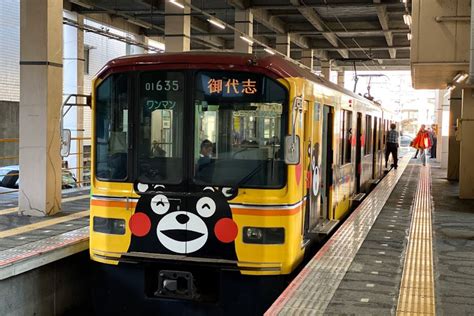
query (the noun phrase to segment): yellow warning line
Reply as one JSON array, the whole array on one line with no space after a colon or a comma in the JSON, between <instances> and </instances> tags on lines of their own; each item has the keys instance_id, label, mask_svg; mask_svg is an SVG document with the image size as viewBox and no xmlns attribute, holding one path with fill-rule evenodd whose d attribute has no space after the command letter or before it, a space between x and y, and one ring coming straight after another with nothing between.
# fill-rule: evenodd
<instances>
[{"instance_id":1,"label":"yellow warning line","mask_svg":"<svg viewBox=\"0 0 474 316\"><path fill-rule=\"evenodd\" d=\"M432 222L431 213L432 209L431 200L430 177L430 166L421 168L419 183L413 205L412 218L406 255L397 308L397 315L435 315L435 304L432 245Z\"/></svg>"},{"instance_id":2,"label":"yellow warning line","mask_svg":"<svg viewBox=\"0 0 474 316\"><path fill-rule=\"evenodd\" d=\"M69 221L76 219L85 217L89 215L89 210L85 211L82 211L65 216L57 217L39 222L31 224L0 232L0 238L3 238L12 236L38 229Z\"/></svg>"},{"instance_id":3,"label":"yellow warning line","mask_svg":"<svg viewBox=\"0 0 474 316\"><path fill-rule=\"evenodd\" d=\"M62 199L62 202L69 202L87 198L89 197L89 194L85 194L87 195L82 195L68 198ZM13 207L15 208L10 208L2 210L0 210L0 215L5 215L18 212L18 207Z\"/></svg>"}]
</instances>

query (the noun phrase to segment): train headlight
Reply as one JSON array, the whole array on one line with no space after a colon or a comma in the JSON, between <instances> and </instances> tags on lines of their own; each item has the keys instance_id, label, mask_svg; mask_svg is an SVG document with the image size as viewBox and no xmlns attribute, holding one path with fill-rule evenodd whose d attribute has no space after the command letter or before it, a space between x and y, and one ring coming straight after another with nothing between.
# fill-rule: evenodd
<instances>
[{"instance_id":1,"label":"train headlight","mask_svg":"<svg viewBox=\"0 0 474 316\"><path fill-rule=\"evenodd\" d=\"M109 234L124 235L126 230L126 224L124 219L107 218L99 217L95 216L94 218L93 216L93 231L96 232Z\"/></svg>"},{"instance_id":2,"label":"train headlight","mask_svg":"<svg viewBox=\"0 0 474 316\"><path fill-rule=\"evenodd\" d=\"M285 239L285 233L284 228L278 228L280 227L275 228L253 227L243 227L243 243L260 244L283 244Z\"/></svg>"}]
</instances>

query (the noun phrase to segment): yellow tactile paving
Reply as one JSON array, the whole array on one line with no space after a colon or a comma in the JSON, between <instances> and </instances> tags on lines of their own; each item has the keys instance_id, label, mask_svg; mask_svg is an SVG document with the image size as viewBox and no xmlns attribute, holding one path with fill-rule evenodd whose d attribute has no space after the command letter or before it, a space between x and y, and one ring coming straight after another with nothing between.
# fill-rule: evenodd
<instances>
[{"instance_id":1,"label":"yellow tactile paving","mask_svg":"<svg viewBox=\"0 0 474 316\"><path fill-rule=\"evenodd\" d=\"M68 198L62 199L62 202L69 202L87 198L91 195L87 194L84 194L86 195L82 195ZM15 208L10 208L2 210L0 210L0 215L5 215L14 213L18 212L18 207L13 207Z\"/></svg>"},{"instance_id":2,"label":"yellow tactile paving","mask_svg":"<svg viewBox=\"0 0 474 316\"><path fill-rule=\"evenodd\" d=\"M0 232L0 238L3 238L16 235L27 232L46 227L76 219L84 217L89 216L89 210L75 213L65 216L57 217L32 224L26 225L12 229Z\"/></svg>"},{"instance_id":3,"label":"yellow tactile paving","mask_svg":"<svg viewBox=\"0 0 474 316\"><path fill-rule=\"evenodd\" d=\"M408 243L397 308L397 315L435 315L434 277L433 272L432 229L431 210L432 212L430 182L430 166L421 168L419 183L413 205L412 219Z\"/></svg>"}]
</instances>

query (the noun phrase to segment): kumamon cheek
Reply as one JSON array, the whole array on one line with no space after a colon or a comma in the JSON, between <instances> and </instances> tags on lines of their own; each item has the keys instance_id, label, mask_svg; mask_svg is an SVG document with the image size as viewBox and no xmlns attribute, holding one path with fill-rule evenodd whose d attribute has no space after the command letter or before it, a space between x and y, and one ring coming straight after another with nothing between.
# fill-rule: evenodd
<instances>
[{"instance_id":1,"label":"kumamon cheek","mask_svg":"<svg viewBox=\"0 0 474 316\"><path fill-rule=\"evenodd\" d=\"M214 232L218 240L224 243L229 243L235 240L237 236L238 232L238 227L236 223L230 218L221 218L216 224L214 228Z\"/></svg>"}]
</instances>

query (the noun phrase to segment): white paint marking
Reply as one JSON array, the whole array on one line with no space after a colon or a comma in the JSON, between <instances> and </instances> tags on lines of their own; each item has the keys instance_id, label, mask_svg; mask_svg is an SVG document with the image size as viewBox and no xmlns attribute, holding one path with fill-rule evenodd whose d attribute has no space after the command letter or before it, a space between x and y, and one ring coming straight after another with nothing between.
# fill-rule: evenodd
<instances>
[{"instance_id":1,"label":"white paint marking","mask_svg":"<svg viewBox=\"0 0 474 316\"><path fill-rule=\"evenodd\" d=\"M389 224L391 225L387 225L390 227L395 227L395 225ZM393 222L395 222L394 220Z\"/></svg>"},{"instance_id":2,"label":"white paint marking","mask_svg":"<svg viewBox=\"0 0 474 316\"><path fill-rule=\"evenodd\" d=\"M23 240L27 238L25 237L19 237L16 239L21 240Z\"/></svg>"},{"instance_id":3,"label":"white paint marking","mask_svg":"<svg viewBox=\"0 0 474 316\"><path fill-rule=\"evenodd\" d=\"M387 230L388 233L392 233L394 231L390 230Z\"/></svg>"},{"instance_id":4,"label":"white paint marking","mask_svg":"<svg viewBox=\"0 0 474 316\"><path fill-rule=\"evenodd\" d=\"M360 301L364 303L370 302L369 301L369 299L367 298L362 298Z\"/></svg>"},{"instance_id":5,"label":"white paint marking","mask_svg":"<svg viewBox=\"0 0 474 316\"><path fill-rule=\"evenodd\" d=\"M383 243L382 245L381 243L381 246L386 247L388 247L388 244Z\"/></svg>"},{"instance_id":6,"label":"white paint marking","mask_svg":"<svg viewBox=\"0 0 474 316\"><path fill-rule=\"evenodd\" d=\"M42 231L44 233L48 233L52 231L50 230L46 230Z\"/></svg>"},{"instance_id":7,"label":"white paint marking","mask_svg":"<svg viewBox=\"0 0 474 316\"><path fill-rule=\"evenodd\" d=\"M379 254L384 255L386 253L383 251L378 252Z\"/></svg>"},{"instance_id":8,"label":"white paint marking","mask_svg":"<svg viewBox=\"0 0 474 316\"><path fill-rule=\"evenodd\" d=\"M376 285L374 284L366 284L366 287L368 287L372 288Z\"/></svg>"},{"instance_id":9,"label":"white paint marking","mask_svg":"<svg viewBox=\"0 0 474 316\"><path fill-rule=\"evenodd\" d=\"M382 262L381 260L376 260L375 262L379 264L383 263Z\"/></svg>"},{"instance_id":10,"label":"white paint marking","mask_svg":"<svg viewBox=\"0 0 474 316\"><path fill-rule=\"evenodd\" d=\"M387 236L383 237L386 239L391 239L391 237Z\"/></svg>"},{"instance_id":11,"label":"white paint marking","mask_svg":"<svg viewBox=\"0 0 474 316\"><path fill-rule=\"evenodd\" d=\"M372 271L371 274L378 275L379 274L378 271Z\"/></svg>"}]
</instances>

